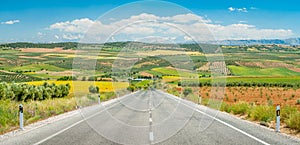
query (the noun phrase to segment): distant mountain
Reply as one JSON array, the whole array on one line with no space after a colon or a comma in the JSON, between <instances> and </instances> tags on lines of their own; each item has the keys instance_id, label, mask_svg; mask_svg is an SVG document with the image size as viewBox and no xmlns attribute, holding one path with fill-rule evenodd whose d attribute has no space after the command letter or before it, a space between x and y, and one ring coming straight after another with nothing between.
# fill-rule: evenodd
<instances>
[{"instance_id":1,"label":"distant mountain","mask_svg":"<svg viewBox=\"0 0 300 145\"><path fill-rule=\"evenodd\" d=\"M300 45L300 38L291 38L289 39L269 39L253 40L226 40L210 42L208 42L212 44L225 45L264 45L271 44L288 45Z\"/></svg>"}]
</instances>

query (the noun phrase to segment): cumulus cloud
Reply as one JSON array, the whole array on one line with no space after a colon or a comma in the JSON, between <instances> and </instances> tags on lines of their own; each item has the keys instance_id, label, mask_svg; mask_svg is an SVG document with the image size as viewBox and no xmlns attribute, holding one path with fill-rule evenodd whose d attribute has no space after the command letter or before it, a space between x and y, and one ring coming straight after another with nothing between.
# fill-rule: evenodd
<instances>
[{"instance_id":1,"label":"cumulus cloud","mask_svg":"<svg viewBox=\"0 0 300 145\"><path fill-rule=\"evenodd\" d=\"M53 24L50 26L50 30L56 29L61 31L68 32L77 33L81 33L87 30L87 28L91 25L95 23L96 22L87 18L83 18L81 19L76 19L72 21L60 22Z\"/></svg>"},{"instance_id":2,"label":"cumulus cloud","mask_svg":"<svg viewBox=\"0 0 300 145\"><path fill-rule=\"evenodd\" d=\"M283 38L287 38L292 36L293 34L292 30L287 29L259 29L254 26L255 25L243 24L233 24L225 26L218 25L220 26L209 26L215 28L211 30L217 40L226 40L230 39L231 40L250 39L268 39Z\"/></svg>"},{"instance_id":3,"label":"cumulus cloud","mask_svg":"<svg viewBox=\"0 0 300 145\"><path fill-rule=\"evenodd\" d=\"M253 39L260 39L287 38L293 36L292 30L286 29L260 29L253 25L241 23L226 25L217 24L206 18L190 13L164 17L158 16L151 14L143 13L138 15L134 15L130 17L105 23L99 20L92 20L88 18L76 19L72 21L59 22L51 25L49 30L58 30L60 37L56 39L78 40L94 42L117 41L160 41L166 42L175 41L184 42L194 40L200 42L207 41L222 40ZM244 11L233 8L232 8L233 11Z\"/></svg>"},{"instance_id":4,"label":"cumulus cloud","mask_svg":"<svg viewBox=\"0 0 300 145\"><path fill-rule=\"evenodd\" d=\"M12 24L19 23L21 21L19 20L8 20L10 21L2 22L1 23L1 24L10 25L14 25Z\"/></svg>"}]
</instances>

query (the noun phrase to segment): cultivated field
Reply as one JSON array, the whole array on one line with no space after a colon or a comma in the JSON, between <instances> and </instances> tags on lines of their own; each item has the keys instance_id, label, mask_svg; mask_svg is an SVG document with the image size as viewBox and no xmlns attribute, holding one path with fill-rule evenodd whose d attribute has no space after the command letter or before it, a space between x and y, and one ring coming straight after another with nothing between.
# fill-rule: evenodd
<instances>
[{"instance_id":1,"label":"cultivated field","mask_svg":"<svg viewBox=\"0 0 300 145\"><path fill-rule=\"evenodd\" d=\"M47 81L47 83L53 83L57 85L64 84L70 84L71 87L70 92L73 93L84 94L88 94L89 92L89 88L91 85L98 86L100 90L99 89L100 93L103 92L112 92L120 90L125 89L128 87L128 83L126 82L103 82L95 81L97 82L85 81ZM39 86L37 85L41 85L46 81L35 81L31 82L25 82L28 84L34 85ZM74 89L75 87L76 89L76 90Z\"/></svg>"}]
</instances>

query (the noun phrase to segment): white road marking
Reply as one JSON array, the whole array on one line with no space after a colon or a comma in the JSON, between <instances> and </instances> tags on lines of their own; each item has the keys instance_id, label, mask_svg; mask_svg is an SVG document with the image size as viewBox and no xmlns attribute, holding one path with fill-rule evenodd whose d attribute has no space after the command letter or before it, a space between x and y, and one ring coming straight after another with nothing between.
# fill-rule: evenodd
<instances>
[{"instance_id":1,"label":"white road marking","mask_svg":"<svg viewBox=\"0 0 300 145\"><path fill-rule=\"evenodd\" d=\"M34 145L38 145L56 136L71 128L83 122L84 121L86 120L81 120L79 121L64 129L56 133L51 135L52 136L49 136L46 138L34 144Z\"/></svg>"},{"instance_id":2,"label":"white road marking","mask_svg":"<svg viewBox=\"0 0 300 145\"><path fill-rule=\"evenodd\" d=\"M270 144L246 132L223 121L217 118L205 113L205 112L200 111L198 107L197 109L191 107L191 106L188 105L184 103L183 104L191 109L195 109L195 110L196 111L202 114L212 118L221 123L249 137L265 145L270 145ZM93 115L83 119L62 130L56 133L51 135L44 139L34 144L34 145L38 145L58 135L75 126L81 123L86 120L91 118L99 114L105 110L101 110L101 111ZM183 100L183 99L175 97L175 96L162 92L168 96L169 96L169 98L179 100ZM153 132L149 132L149 140L152 141L154 140L154 137ZM119 103L116 103L112 105L108 108L111 108L118 104ZM171 95L173 97L170 97ZM151 113L151 112L152 111L148 112ZM185 99L184 101L186 101ZM149 120L150 122L150 119Z\"/></svg>"},{"instance_id":3,"label":"white road marking","mask_svg":"<svg viewBox=\"0 0 300 145\"><path fill-rule=\"evenodd\" d=\"M152 142L154 140L154 136L153 132L150 132L149 135L149 140Z\"/></svg>"},{"instance_id":4,"label":"white road marking","mask_svg":"<svg viewBox=\"0 0 300 145\"><path fill-rule=\"evenodd\" d=\"M34 145L38 145L58 135L75 126L95 116L101 113L107 109L111 108L120 103L121 102L117 102L117 100L113 100L115 101L112 101L105 105L105 106L113 103L116 102L116 103L103 110L102 110L99 112L90 116L79 121L60 131L55 133L56 134L53 134L42 140L38 142L33 144ZM128 96L130 95L125 95ZM131 94L133 94L132 92ZM124 99L123 97L122 99Z\"/></svg>"},{"instance_id":5,"label":"white road marking","mask_svg":"<svg viewBox=\"0 0 300 145\"><path fill-rule=\"evenodd\" d=\"M215 117L205 113L205 112L200 111L199 108L196 109L184 103L181 103L184 105L190 108L191 109L193 109L198 112L211 118L225 125L226 126L231 128L251 138L265 145L270 145L270 144L250 134L236 127L234 127L234 126L219 119ZM167 94L163 92L165 94L168 96L172 96L173 99L179 99L185 101L187 101L180 98L178 98L172 95Z\"/></svg>"},{"instance_id":6,"label":"white road marking","mask_svg":"<svg viewBox=\"0 0 300 145\"><path fill-rule=\"evenodd\" d=\"M197 109L198 110L194 110L202 114L212 118L221 123L241 133L261 143L265 145L270 145L270 144L250 134L236 127L234 127L234 126L219 119L203 112Z\"/></svg>"}]
</instances>

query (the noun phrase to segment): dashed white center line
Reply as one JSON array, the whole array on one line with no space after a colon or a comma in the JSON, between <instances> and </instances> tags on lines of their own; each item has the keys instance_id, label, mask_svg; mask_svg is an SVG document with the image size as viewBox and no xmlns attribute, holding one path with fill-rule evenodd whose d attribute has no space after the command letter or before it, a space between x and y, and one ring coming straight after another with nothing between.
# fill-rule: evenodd
<instances>
[{"instance_id":1,"label":"dashed white center line","mask_svg":"<svg viewBox=\"0 0 300 145\"><path fill-rule=\"evenodd\" d=\"M149 138L150 144L153 144L154 138L154 134L152 128L152 121L153 123L152 114L152 108L153 110L152 105L153 107L152 100L152 91L149 97Z\"/></svg>"},{"instance_id":2,"label":"dashed white center line","mask_svg":"<svg viewBox=\"0 0 300 145\"><path fill-rule=\"evenodd\" d=\"M149 135L149 139L151 142L155 139L154 138L153 132L150 132Z\"/></svg>"}]
</instances>

